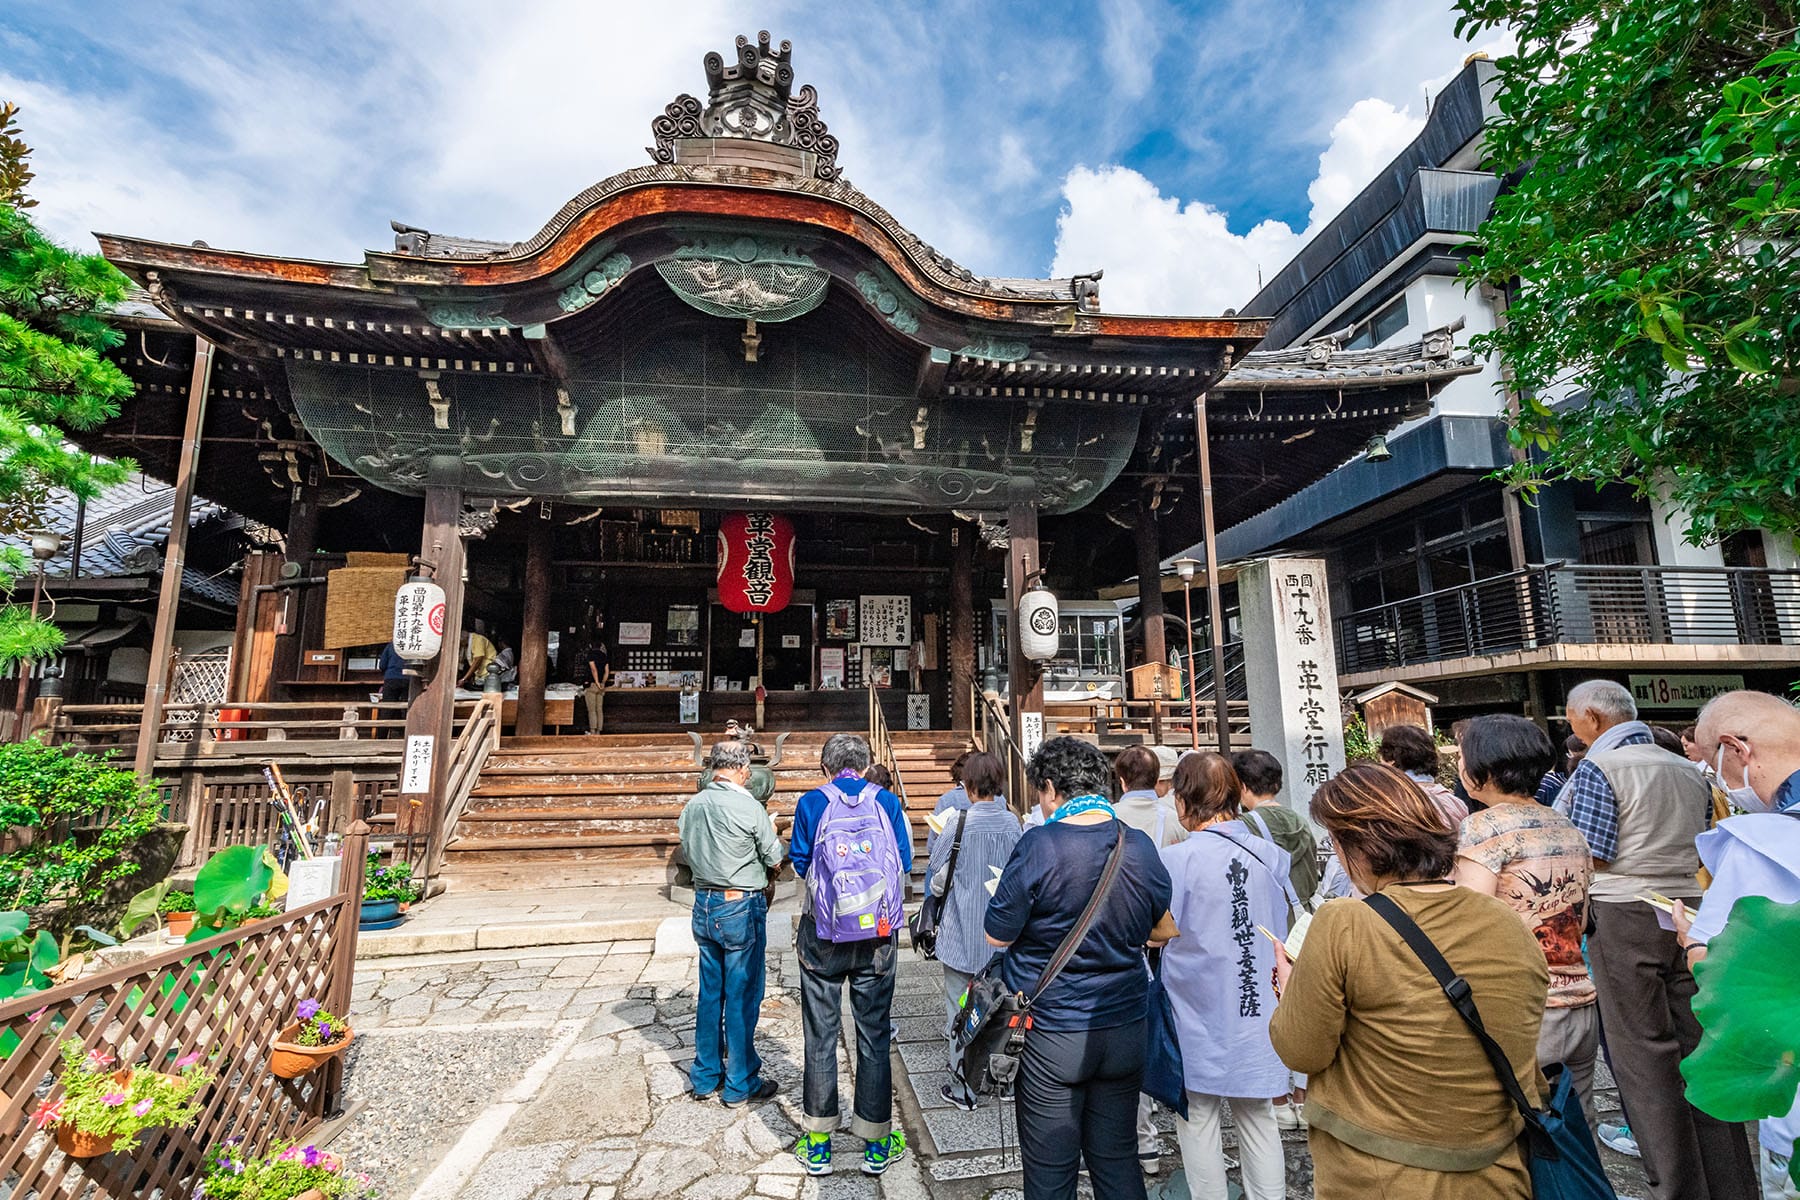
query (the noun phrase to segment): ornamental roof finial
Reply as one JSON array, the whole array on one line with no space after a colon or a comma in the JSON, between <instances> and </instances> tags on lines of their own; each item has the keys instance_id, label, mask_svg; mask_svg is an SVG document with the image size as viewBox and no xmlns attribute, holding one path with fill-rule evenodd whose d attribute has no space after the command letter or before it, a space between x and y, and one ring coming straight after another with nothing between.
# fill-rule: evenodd
<instances>
[{"instance_id":1,"label":"ornamental roof finial","mask_svg":"<svg viewBox=\"0 0 1800 1200\"><path fill-rule=\"evenodd\" d=\"M823 180L837 179L840 173L835 160L839 144L819 115L817 93L810 84L795 91L790 41L772 47L770 33L760 30L755 44L741 34L736 39L735 61L728 64L721 54L709 51L702 60L710 91L705 105L692 95L682 94L651 124L656 145L646 149L657 163L674 163L677 158L675 143L682 139L712 138L753 140L792 147L814 156L812 174Z\"/></svg>"}]
</instances>

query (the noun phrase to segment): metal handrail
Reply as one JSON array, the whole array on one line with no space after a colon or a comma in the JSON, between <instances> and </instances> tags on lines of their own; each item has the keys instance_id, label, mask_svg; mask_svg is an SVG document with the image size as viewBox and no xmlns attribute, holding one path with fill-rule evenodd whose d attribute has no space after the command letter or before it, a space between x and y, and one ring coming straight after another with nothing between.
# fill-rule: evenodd
<instances>
[{"instance_id":1,"label":"metal handrail","mask_svg":"<svg viewBox=\"0 0 1800 1200\"><path fill-rule=\"evenodd\" d=\"M1335 621L1340 669L1345 673L1534 649L1556 644L1665 645L1800 645L1800 571L1757 568L1582 565L1551 564L1529 568L1347 614Z\"/></svg>"}]
</instances>

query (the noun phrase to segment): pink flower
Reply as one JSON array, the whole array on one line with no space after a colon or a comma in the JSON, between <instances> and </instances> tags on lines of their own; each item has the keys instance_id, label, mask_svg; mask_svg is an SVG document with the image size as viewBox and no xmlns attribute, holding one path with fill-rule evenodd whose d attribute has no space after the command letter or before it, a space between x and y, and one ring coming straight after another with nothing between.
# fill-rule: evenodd
<instances>
[{"instance_id":1,"label":"pink flower","mask_svg":"<svg viewBox=\"0 0 1800 1200\"><path fill-rule=\"evenodd\" d=\"M60 1121L63 1115L65 1102L61 1097L52 1102L47 1101L40 1104L33 1114L32 1121L40 1129Z\"/></svg>"},{"instance_id":2,"label":"pink flower","mask_svg":"<svg viewBox=\"0 0 1800 1200\"><path fill-rule=\"evenodd\" d=\"M122 1105L126 1102L128 1098L126 1094L121 1092L113 1092L105 1094L101 1097L102 1103L108 1106L115 1107Z\"/></svg>"},{"instance_id":3,"label":"pink flower","mask_svg":"<svg viewBox=\"0 0 1800 1200\"><path fill-rule=\"evenodd\" d=\"M34 1023L41 1019L48 1010L48 1006L46 1005L28 1015L28 1021Z\"/></svg>"},{"instance_id":4,"label":"pink flower","mask_svg":"<svg viewBox=\"0 0 1800 1200\"><path fill-rule=\"evenodd\" d=\"M98 1071L111 1066L116 1061L113 1056L96 1049L88 1052L86 1062L88 1069Z\"/></svg>"},{"instance_id":5,"label":"pink flower","mask_svg":"<svg viewBox=\"0 0 1800 1200\"><path fill-rule=\"evenodd\" d=\"M201 1059L201 1054L198 1050L177 1059L174 1065L179 1070L184 1070L195 1065Z\"/></svg>"},{"instance_id":6,"label":"pink flower","mask_svg":"<svg viewBox=\"0 0 1800 1200\"><path fill-rule=\"evenodd\" d=\"M154 1102L152 1098L146 1097L137 1104L133 1106L132 1113L136 1116L141 1117L148 1113L153 1106Z\"/></svg>"}]
</instances>

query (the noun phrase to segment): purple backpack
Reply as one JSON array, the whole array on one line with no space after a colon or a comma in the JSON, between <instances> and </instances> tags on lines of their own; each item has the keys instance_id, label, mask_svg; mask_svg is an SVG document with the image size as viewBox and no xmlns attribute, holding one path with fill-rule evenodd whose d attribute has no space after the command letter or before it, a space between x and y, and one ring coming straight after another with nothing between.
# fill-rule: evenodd
<instances>
[{"instance_id":1,"label":"purple backpack","mask_svg":"<svg viewBox=\"0 0 1800 1200\"><path fill-rule=\"evenodd\" d=\"M896 835L887 813L878 801L880 787L868 782L852 797L833 782L821 788L829 803L816 829L807 880L819 939L834 942L850 942L890 936L903 924L902 870Z\"/></svg>"}]
</instances>

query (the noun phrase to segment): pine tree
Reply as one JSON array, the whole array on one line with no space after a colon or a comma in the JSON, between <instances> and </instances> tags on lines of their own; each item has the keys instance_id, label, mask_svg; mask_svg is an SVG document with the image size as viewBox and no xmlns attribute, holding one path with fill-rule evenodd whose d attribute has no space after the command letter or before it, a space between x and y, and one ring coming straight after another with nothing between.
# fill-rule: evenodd
<instances>
[{"instance_id":1,"label":"pine tree","mask_svg":"<svg viewBox=\"0 0 1800 1200\"><path fill-rule=\"evenodd\" d=\"M44 237L26 213L36 203L25 192L34 175L27 165L30 151L15 127L16 105L0 102L0 534L16 535L38 523L44 501L54 489L89 499L128 476L133 465L94 459L69 443L64 430L90 429L118 413L120 402L133 391L129 377L104 355L124 340L105 320L106 311L124 298L129 281L101 257L70 252ZM63 634L46 620L33 621L24 605L9 602L0 608L0 668L55 653L63 643ZM17 545L0 546L0 593L10 598L34 565Z\"/></svg>"}]
</instances>

